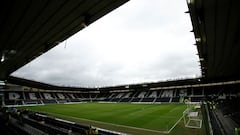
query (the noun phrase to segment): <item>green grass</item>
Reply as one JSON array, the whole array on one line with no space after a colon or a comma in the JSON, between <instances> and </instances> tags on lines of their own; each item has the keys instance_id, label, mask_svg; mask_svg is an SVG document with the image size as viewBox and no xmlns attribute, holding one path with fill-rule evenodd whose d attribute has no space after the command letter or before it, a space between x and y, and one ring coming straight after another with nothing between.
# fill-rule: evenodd
<instances>
[{"instance_id":1,"label":"green grass","mask_svg":"<svg viewBox=\"0 0 240 135\"><path fill-rule=\"evenodd\" d=\"M80 104L59 104L39 106L27 107L32 110L33 110L47 113L54 116L66 119L83 123L88 124L99 126L105 128L115 129L128 128L131 130L140 130L145 131L151 130L159 132L163 131L167 131L182 117L182 112L186 109L186 105L182 104L131 104L99 103L82 103Z\"/></svg>"}]
</instances>

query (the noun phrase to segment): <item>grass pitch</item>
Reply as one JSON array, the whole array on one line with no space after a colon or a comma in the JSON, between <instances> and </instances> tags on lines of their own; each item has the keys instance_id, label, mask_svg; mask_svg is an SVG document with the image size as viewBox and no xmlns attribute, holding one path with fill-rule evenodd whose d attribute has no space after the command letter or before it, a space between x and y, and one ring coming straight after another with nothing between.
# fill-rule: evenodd
<instances>
[{"instance_id":1,"label":"grass pitch","mask_svg":"<svg viewBox=\"0 0 240 135\"><path fill-rule=\"evenodd\" d=\"M81 103L79 104L59 104L39 106L27 107L32 110L33 110L47 113L54 116L74 121L86 124L91 124L91 125L100 127L124 132L124 131L128 132L130 131L139 130L143 132L148 132L163 133L169 131L182 116L182 112L186 109L186 105L182 104L141 104L111 103Z\"/></svg>"}]
</instances>

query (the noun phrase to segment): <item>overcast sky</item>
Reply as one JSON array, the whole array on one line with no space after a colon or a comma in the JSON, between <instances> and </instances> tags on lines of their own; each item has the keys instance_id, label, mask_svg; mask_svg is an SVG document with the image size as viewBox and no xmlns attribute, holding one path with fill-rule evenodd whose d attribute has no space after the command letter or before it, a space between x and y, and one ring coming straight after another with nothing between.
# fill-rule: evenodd
<instances>
[{"instance_id":1,"label":"overcast sky","mask_svg":"<svg viewBox=\"0 0 240 135\"><path fill-rule=\"evenodd\" d=\"M189 14L183 13L188 10L186 0L130 0L130 1L95 22L65 41L12 74L12 75L47 83L58 85L72 86L91 87L107 86L147 82L153 82L173 79L199 76L200 72L196 46L193 45L195 42L193 33L191 33L192 27Z\"/></svg>"}]
</instances>

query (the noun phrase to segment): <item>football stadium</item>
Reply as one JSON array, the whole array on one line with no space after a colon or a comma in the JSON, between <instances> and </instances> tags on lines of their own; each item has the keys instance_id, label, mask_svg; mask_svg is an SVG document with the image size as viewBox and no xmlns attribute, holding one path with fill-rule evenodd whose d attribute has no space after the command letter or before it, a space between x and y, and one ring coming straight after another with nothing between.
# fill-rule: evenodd
<instances>
[{"instance_id":1,"label":"football stadium","mask_svg":"<svg viewBox=\"0 0 240 135\"><path fill-rule=\"evenodd\" d=\"M198 77L175 79L154 82L134 83L96 87L66 86L54 84L18 77L11 74L27 64L55 47L68 39L73 35L86 29L92 24L130 1L126 0L92 0L90 1L84 0L1 0L0 25L0 53L1 57L0 68L0 126L1 134L12 135L18 134L22 135L96 135L163 135L167 134L172 135L238 135L240 131L240 63L237 58L240 58L240 1L236 0L188 0L184 1L188 10L183 13L188 15L193 29L188 32L194 35L195 41L194 46L197 50L201 75Z\"/></svg>"}]
</instances>

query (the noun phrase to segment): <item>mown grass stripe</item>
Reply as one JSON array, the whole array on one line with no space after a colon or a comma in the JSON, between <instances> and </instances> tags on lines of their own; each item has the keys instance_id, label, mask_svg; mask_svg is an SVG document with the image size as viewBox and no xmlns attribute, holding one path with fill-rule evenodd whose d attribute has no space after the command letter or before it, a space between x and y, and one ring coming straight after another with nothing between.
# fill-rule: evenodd
<instances>
[{"instance_id":1,"label":"mown grass stripe","mask_svg":"<svg viewBox=\"0 0 240 135\"><path fill-rule=\"evenodd\" d=\"M170 133L167 131L160 131L148 129L141 128L128 126L115 124L111 123L109 123L98 121L92 120L81 118L70 116L60 114L56 113L42 112L43 113L49 114L53 116L60 116L60 117L62 116L64 118L70 118L78 120L82 120L91 122L96 123L108 125L119 127L122 127L132 129L145 131L159 133Z\"/></svg>"},{"instance_id":2,"label":"mown grass stripe","mask_svg":"<svg viewBox=\"0 0 240 135\"><path fill-rule=\"evenodd\" d=\"M90 121L95 123L109 125L117 127L122 127L130 129L153 132L158 133L165 133L169 131L176 123L182 115L182 113L185 109L185 105L173 104L167 104L169 105L163 104L154 104L119 104L114 103L110 104L94 103L84 103L86 104L51 105L28 107L33 110L40 111L56 116L57 115L62 117L69 118L77 120L84 120L90 122Z\"/></svg>"}]
</instances>

